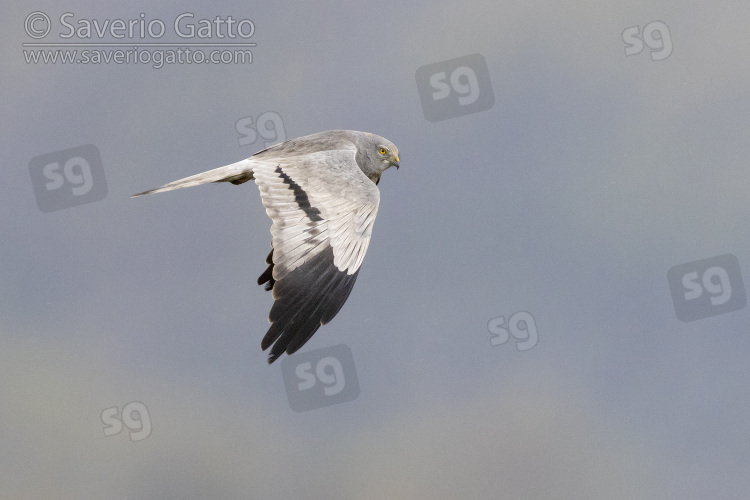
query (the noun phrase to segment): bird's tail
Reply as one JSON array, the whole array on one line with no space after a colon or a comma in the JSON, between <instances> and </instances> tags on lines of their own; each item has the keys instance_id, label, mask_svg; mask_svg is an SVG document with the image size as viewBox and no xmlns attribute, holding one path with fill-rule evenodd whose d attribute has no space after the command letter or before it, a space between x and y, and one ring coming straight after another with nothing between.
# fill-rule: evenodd
<instances>
[{"instance_id":1,"label":"bird's tail","mask_svg":"<svg viewBox=\"0 0 750 500\"><path fill-rule=\"evenodd\" d=\"M160 187L132 195L131 198L149 194L173 190L200 185L205 183L224 182L230 182L234 184L240 184L253 179L252 160L249 158L241 161L171 182Z\"/></svg>"}]
</instances>

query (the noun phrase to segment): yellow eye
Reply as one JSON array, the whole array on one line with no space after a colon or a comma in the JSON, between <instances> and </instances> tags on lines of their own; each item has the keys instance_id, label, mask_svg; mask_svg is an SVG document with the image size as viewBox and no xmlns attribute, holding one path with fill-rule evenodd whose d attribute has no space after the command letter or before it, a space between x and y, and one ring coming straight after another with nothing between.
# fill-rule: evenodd
<instances>
[{"instance_id":1,"label":"yellow eye","mask_svg":"<svg viewBox=\"0 0 750 500\"><path fill-rule=\"evenodd\" d=\"M386 149L381 147L379 150L379 152L381 155L385 155L387 151L386 150Z\"/></svg>"}]
</instances>

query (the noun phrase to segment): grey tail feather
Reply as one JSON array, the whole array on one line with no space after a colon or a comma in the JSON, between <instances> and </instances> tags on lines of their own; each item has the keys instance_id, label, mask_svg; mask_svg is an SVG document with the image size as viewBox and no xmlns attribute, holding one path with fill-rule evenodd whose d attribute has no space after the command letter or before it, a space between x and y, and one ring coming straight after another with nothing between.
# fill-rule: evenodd
<instances>
[{"instance_id":1,"label":"grey tail feather","mask_svg":"<svg viewBox=\"0 0 750 500\"><path fill-rule=\"evenodd\" d=\"M138 197L144 195L174 190L208 183L219 182L230 182L234 184L241 184L253 179L252 162L249 158L245 160L211 170L171 182L160 187L132 195L131 198Z\"/></svg>"}]
</instances>

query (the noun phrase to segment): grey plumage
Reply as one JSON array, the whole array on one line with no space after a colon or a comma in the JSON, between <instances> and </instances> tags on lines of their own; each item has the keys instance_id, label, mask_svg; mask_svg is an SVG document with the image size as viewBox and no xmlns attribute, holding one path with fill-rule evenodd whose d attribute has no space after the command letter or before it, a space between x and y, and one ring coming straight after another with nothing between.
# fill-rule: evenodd
<instances>
[{"instance_id":1,"label":"grey plumage","mask_svg":"<svg viewBox=\"0 0 750 500\"><path fill-rule=\"evenodd\" d=\"M133 197L214 182L240 184L254 179L260 190L262 202L271 220L272 249L266 261L269 266L257 282L272 291L274 302L269 317L271 326L260 344L263 350L272 347L267 361L272 364L282 353L292 354L308 341L320 326L330 321L339 311L350 294L368 246L379 203L378 183L383 172L391 166L399 167L398 149L388 140L370 133L345 130L332 130L303 137L272 146L242 161L172 182L158 188L137 194Z\"/></svg>"}]
</instances>

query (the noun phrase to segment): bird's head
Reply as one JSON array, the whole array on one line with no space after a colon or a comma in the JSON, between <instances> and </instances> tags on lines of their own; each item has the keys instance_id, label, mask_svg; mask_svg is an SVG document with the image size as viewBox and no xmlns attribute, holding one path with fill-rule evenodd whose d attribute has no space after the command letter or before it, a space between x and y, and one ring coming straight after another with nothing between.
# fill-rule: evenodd
<instances>
[{"instance_id":1,"label":"bird's head","mask_svg":"<svg viewBox=\"0 0 750 500\"><path fill-rule=\"evenodd\" d=\"M394 165L397 169L400 167L398 148L390 141L382 137L368 133L364 133L364 140L358 146L357 162L364 173L377 185L383 172Z\"/></svg>"},{"instance_id":2,"label":"bird's head","mask_svg":"<svg viewBox=\"0 0 750 500\"><path fill-rule=\"evenodd\" d=\"M399 163L398 148L389 141L385 141L385 143L378 144L377 148L380 159L384 166L383 170L384 170L394 165L397 169L400 167Z\"/></svg>"}]
</instances>

